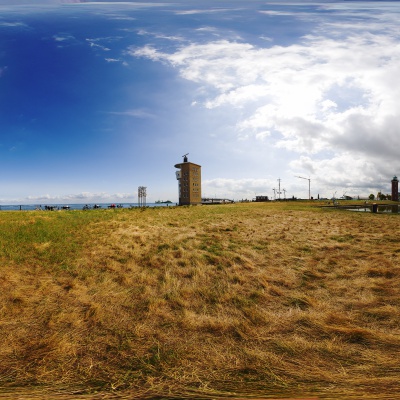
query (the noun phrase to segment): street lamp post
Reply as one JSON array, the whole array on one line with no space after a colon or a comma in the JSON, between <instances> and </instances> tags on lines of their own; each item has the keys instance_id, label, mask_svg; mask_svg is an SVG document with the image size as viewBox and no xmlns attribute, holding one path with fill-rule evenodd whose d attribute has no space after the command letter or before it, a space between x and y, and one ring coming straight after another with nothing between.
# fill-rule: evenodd
<instances>
[{"instance_id":1,"label":"street lamp post","mask_svg":"<svg viewBox=\"0 0 400 400\"><path fill-rule=\"evenodd\" d=\"M295 176L298 178L304 179L308 180L309 184L309 201L311 198L310 184L311 180L312 179L299 176Z\"/></svg>"}]
</instances>

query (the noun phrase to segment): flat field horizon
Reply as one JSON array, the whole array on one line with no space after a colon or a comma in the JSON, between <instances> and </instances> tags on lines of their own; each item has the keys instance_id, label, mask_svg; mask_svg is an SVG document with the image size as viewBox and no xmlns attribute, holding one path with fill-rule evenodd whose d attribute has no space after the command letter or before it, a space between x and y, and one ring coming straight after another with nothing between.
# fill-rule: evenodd
<instances>
[{"instance_id":1,"label":"flat field horizon","mask_svg":"<svg viewBox=\"0 0 400 400\"><path fill-rule=\"evenodd\" d=\"M13 211L0 213L0 337L0 397L77 399L82 398L278 398L359 399L395 399L400 393L400 259L399 215L355 212L317 207L318 202L270 202L188 207L75 211Z\"/></svg>"}]
</instances>

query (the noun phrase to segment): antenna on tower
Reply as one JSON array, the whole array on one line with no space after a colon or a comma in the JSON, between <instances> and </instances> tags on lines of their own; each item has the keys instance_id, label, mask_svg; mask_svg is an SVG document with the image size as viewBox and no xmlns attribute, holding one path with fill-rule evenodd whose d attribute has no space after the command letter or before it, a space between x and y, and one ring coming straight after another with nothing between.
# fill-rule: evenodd
<instances>
[{"instance_id":1,"label":"antenna on tower","mask_svg":"<svg viewBox=\"0 0 400 400\"><path fill-rule=\"evenodd\" d=\"M182 156L184 160L184 162L187 162L188 160L187 155L188 157L189 153L186 153L186 154Z\"/></svg>"}]
</instances>

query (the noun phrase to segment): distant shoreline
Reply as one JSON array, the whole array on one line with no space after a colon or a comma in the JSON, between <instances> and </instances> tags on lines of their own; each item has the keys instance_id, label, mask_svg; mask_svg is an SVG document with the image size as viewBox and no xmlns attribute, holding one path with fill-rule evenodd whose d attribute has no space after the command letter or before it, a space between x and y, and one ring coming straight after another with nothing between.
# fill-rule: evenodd
<instances>
[{"instance_id":1,"label":"distant shoreline","mask_svg":"<svg viewBox=\"0 0 400 400\"><path fill-rule=\"evenodd\" d=\"M0 206L0 211L39 211L41 210L46 211L46 208L56 210L60 210L64 211L73 210L94 209L95 208L99 209L120 208L129 208L140 207L139 203L125 203L112 202L108 203L70 203L42 204L33 204L9 205L5 204ZM175 203L155 203L146 203L145 206L148 207L167 207L170 205L175 205Z\"/></svg>"}]
</instances>

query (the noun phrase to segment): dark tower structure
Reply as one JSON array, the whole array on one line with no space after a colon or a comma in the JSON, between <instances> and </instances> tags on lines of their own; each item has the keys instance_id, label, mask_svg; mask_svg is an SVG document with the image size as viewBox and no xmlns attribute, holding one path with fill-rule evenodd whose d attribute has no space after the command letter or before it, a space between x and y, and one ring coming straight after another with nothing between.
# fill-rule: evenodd
<instances>
[{"instance_id":1,"label":"dark tower structure","mask_svg":"<svg viewBox=\"0 0 400 400\"><path fill-rule=\"evenodd\" d=\"M188 154L183 155L183 162L175 165L175 168L179 168L179 171L176 171L176 177L179 183L179 205L194 205L201 204L201 167L200 165L189 162L187 158Z\"/></svg>"},{"instance_id":2,"label":"dark tower structure","mask_svg":"<svg viewBox=\"0 0 400 400\"><path fill-rule=\"evenodd\" d=\"M392 195L391 200L394 201L399 201L398 183L399 182L397 177L395 176L394 176L391 182L392 184Z\"/></svg>"}]
</instances>

